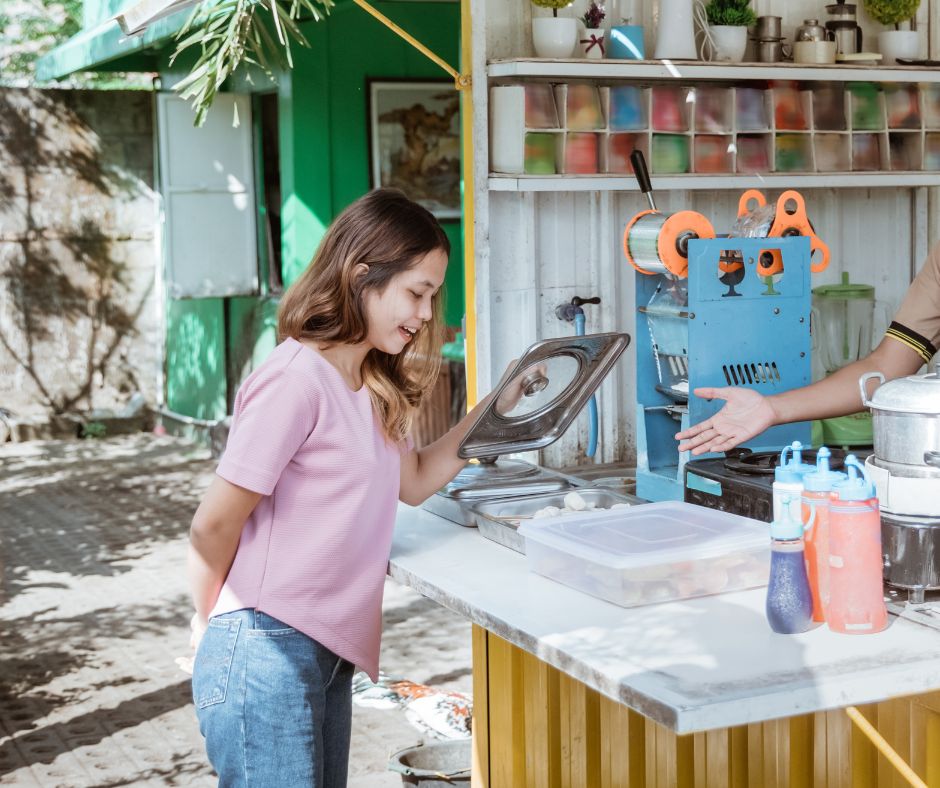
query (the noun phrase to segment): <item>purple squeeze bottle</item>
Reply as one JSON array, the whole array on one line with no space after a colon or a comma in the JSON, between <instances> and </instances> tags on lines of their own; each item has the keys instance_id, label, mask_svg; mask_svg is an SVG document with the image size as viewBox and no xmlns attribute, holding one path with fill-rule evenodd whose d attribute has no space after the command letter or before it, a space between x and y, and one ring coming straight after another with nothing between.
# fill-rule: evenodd
<instances>
[{"instance_id":1,"label":"purple squeeze bottle","mask_svg":"<svg viewBox=\"0 0 940 788\"><path fill-rule=\"evenodd\" d=\"M766 611L768 622L775 633L794 634L806 631L812 626L813 603L805 563L802 522L792 517L790 496L784 496L779 517L772 522L770 529L772 539L770 577L767 594Z\"/></svg>"}]
</instances>

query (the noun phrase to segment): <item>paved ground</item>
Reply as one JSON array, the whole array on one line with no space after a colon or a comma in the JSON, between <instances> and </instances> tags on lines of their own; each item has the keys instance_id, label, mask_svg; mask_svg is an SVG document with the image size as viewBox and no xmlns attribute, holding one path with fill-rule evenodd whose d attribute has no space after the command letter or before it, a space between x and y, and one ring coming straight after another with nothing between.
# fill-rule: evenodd
<instances>
[{"instance_id":1,"label":"paved ground","mask_svg":"<svg viewBox=\"0 0 940 788\"><path fill-rule=\"evenodd\" d=\"M180 440L140 434L101 441L39 442L0 445L0 766L0 785L37 786L215 785L204 755L190 699L189 679L173 661L187 654L189 606L184 575L186 534L190 517L214 467L206 452ZM383 668L387 673L444 688L470 692L470 625L426 599L389 581L386 592ZM349 787L401 786L400 777L386 770L389 753L422 741L422 734L408 723L402 711L355 707Z\"/></svg>"}]
</instances>

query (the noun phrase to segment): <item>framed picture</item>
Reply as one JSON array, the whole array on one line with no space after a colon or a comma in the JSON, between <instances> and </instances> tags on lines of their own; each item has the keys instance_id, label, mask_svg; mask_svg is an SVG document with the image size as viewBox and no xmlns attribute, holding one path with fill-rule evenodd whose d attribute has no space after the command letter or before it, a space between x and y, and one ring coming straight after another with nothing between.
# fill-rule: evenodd
<instances>
[{"instance_id":1,"label":"framed picture","mask_svg":"<svg viewBox=\"0 0 940 788\"><path fill-rule=\"evenodd\" d=\"M402 81L370 80L368 84L370 165L372 187L397 187L440 219L460 218L460 175L459 95L450 81Z\"/></svg>"}]
</instances>

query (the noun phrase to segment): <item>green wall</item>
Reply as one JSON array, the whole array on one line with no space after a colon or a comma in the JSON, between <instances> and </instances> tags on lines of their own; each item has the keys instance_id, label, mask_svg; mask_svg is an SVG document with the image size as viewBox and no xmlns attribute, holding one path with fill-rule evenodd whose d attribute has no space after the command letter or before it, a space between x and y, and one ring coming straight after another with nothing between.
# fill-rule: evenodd
<instances>
[{"instance_id":1,"label":"green wall","mask_svg":"<svg viewBox=\"0 0 940 788\"><path fill-rule=\"evenodd\" d=\"M281 80L281 124L282 182L285 194L294 193L285 206L283 238L285 283L292 281L309 262L325 229L335 215L370 188L367 79L451 79L438 66L350 1L338 3L326 24L306 23L302 27L313 47L294 53L295 68ZM398 2L375 2L374 6L454 67L459 63L460 17L458 3ZM449 325L459 326L464 310L462 235L459 220L443 223L453 248L446 283L445 319Z\"/></svg>"},{"instance_id":2,"label":"green wall","mask_svg":"<svg viewBox=\"0 0 940 788\"><path fill-rule=\"evenodd\" d=\"M441 69L349 0L341 0L325 23L306 22L302 26L311 48L293 47L294 69L278 79L281 166L283 269L284 286L294 280L309 262L327 226L344 207L370 189L366 78L401 79L450 79ZM220 418L230 411L232 395L243 377L269 353L275 342L276 299L263 295L257 298L209 299L170 301L167 305L167 403L171 410L201 418ZM454 2L376 2L377 8L456 68L459 56L459 4ZM443 223L453 248L445 286L445 320L450 325L459 326L464 310L462 235L459 220ZM170 70L164 59L162 74L169 78ZM249 90L241 80L234 89ZM257 90L264 80L255 80Z\"/></svg>"}]
</instances>

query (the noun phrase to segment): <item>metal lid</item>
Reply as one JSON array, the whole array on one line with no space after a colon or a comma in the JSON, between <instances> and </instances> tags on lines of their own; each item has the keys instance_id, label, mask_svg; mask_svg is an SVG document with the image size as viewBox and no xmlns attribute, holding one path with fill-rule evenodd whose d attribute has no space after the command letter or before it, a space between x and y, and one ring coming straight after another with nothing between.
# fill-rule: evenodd
<instances>
[{"instance_id":1,"label":"metal lid","mask_svg":"<svg viewBox=\"0 0 940 788\"><path fill-rule=\"evenodd\" d=\"M608 373L630 342L628 334L611 333L564 337L542 341L530 347L495 392L488 406L469 429L458 449L458 456L468 459L541 449L560 438ZM524 394L515 402L510 394L521 387Z\"/></svg>"},{"instance_id":2,"label":"metal lid","mask_svg":"<svg viewBox=\"0 0 940 788\"><path fill-rule=\"evenodd\" d=\"M925 374L910 376L889 381L879 386L871 397L870 406L875 409L905 413L915 413L927 415L940 415L940 374L936 371Z\"/></svg>"},{"instance_id":3,"label":"metal lid","mask_svg":"<svg viewBox=\"0 0 940 788\"><path fill-rule=\"evenodd\" d=\"M856 5L847 3L843 0L836 0L838 2L824 6L828 14L845 17L850 15L854 16L856 12Z\"/></svg>"},{"instance_id":4,"label":"metal lid","mask_svg":"<svg viewBox=\"0 0 940 788\"><path fill-rule=\"evenodd\" d=\"M857 299L874 300L875 294L875 288L871 285L849 282L849 276L848 272L843 272L841 284L822 285L812 289L812 295L821 298L844 299Z\"/></svg>"}]
</instances>

